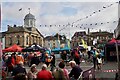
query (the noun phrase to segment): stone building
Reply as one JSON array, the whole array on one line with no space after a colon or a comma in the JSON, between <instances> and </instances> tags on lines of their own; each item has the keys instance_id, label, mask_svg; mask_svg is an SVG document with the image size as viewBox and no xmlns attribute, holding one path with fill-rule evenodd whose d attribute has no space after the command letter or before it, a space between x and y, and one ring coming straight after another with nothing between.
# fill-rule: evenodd
<instances>
[{"instance_id":1,"label":"stone building","mask_svg":"<svg viewBox=\"0 0 120 80\"><path fill-rule=\"evenodd\" d=\"M44 46L51 49L57 48L64 47L67 43L66 41L66 37L64 35L60 35L57 33L56 35L52 36L46 36L44 39ZM64 46L63 46L63 45L64 45Z\"/></svg>"},{"instance_id":2,"label":"stone building","mask_svg":"<svg viewBox=\"0 0 120 80\"><path fill-rule=\"evenodd\" d=\"M114 32L115 34L114 33L115 37L116 38L120 40L120 18L118 24L118 25Z\"/></svg>"},{"instance_id":3,"label":"stone building","mask_svg":"<svg viewBox=\"0 0 120 80\"><path fill-rule=\"evenodd\" d=\"M43 46L44 42L44 40L43 42L44 38L43 35L39 32L35 25L35 20L36 22L35 16L30 13L29 13L25 16L24 21L24 25L22 26L18 26L16 25L12 26L8 25L8 30L4 32L5 36L4 35L5 41L5 48L12 46L14 44L16 44L24 48L33 44L34 43L36 43L40 45L41 46Z\"/></svg>"},{"instance_id":4,"label":"stone building","mask_svg":"<svg viewBox=\"0 0 120 80\"><path fill-rule=\"evenodd\" d=\"M87 35L85 31L82 31L78 32L74 32L76 33L72 36L71 41L71 48L74 48L80 45L82 45L82 40L80 39L82 39L86 42L87 42L87 36L85 35ZM87 44L88 43L86 43L86 44Z\"/></svg>"},{"instance_id":5,"label":"stone building","mask_svg":"<svg viewBox=\"0 0 120 80\"><path fill-rule=\"evenodd\" d=\"M90 46L103 47L104 47L105 44L113 38L113 33L108 32L99 30L99 32L90 32L88 36L89 40L88 38L89 42L88 40Z\"/></svg>"}]
</instances>

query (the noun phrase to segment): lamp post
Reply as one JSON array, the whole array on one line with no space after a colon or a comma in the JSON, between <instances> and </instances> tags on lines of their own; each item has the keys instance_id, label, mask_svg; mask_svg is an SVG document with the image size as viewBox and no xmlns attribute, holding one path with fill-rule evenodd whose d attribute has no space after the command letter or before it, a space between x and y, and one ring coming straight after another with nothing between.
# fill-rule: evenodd
<instances>
[{"instance_id":1,"label":"lamp post","mask_svg":"<svg viewBox=\"0 0 120 80\"><path fill-rule=\"evenodd\" d=\"M118 75L117 80L119 80L120 78L120 63L119 59L120 61L119 56L118 48L117 39L115 43L117 56L118 69Z\"/></svg>"}]
</instances>

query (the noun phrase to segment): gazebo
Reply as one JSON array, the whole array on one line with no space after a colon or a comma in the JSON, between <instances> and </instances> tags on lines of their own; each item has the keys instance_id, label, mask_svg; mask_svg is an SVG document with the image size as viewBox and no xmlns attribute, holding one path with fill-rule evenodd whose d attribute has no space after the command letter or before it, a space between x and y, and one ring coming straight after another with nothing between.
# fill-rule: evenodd
<instances>
[{"instance_id":1,"label":"gazebo","mask_svg":"<svg viewBox=\"0 0 120 80\"><path fill-rule=\"evenodd\" d=\"M22 48L19 46L15 44L7 48L2 50L2 52L21 52L23 48Z\"/></svg>"},{"instance_id":2,"label":"gazebo","mask_svg":"<svg viewBox=\"0 0 120 80\"><path fill-rule=\"evenodd\" d=\"M105 56L108 62L109 61L117 61L117 57L116 48L116 42L118 46L118 51L120 51L120 40L116 40L113 38L112 40L108 42L105 46ZM119 54L119 56L120 56L120 55Z\"/></svg>"}]
</instances>

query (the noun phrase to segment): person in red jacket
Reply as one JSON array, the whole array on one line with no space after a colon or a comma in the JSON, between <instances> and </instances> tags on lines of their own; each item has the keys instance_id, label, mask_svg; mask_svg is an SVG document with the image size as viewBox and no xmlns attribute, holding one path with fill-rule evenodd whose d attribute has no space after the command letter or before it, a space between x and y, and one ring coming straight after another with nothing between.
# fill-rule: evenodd
<instances>
[{"instance_id":1,"label":"person in red jacket","mask_svg":"<svg viewBox=\"0 0 120 80\"><path fill-rule=\"evenodd\" d=\"M37 73L37 80L52 80L52 73L51 72L47 70L47 65L45 64L42 65L42 70Z\"/></svg>"}]
</instances>

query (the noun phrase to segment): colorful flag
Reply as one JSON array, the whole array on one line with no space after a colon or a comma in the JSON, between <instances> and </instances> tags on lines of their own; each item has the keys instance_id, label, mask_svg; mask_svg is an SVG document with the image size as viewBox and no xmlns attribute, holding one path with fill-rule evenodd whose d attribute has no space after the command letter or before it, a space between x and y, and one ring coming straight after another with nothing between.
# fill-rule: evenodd
<instances>
[{"instance_id":1,"label":"colorful flag","mask_svg":"<svg viewBox=\"0 0 120 80\"><path fill-rule=\"evenodd\" d=\"M21 11L23 9L21 8L18 10Z\"/></svg>"},{"instance_id":2,"label":"colorful flag","mask_svg":"<svg viewBox=\"0 0 120 80\"><path fill-rule=\"evenodd\" d=\"M87 48L87 46L86 42L82 39L81 39L83 47L86 48Z\"/></svg>"}]
</instances>

